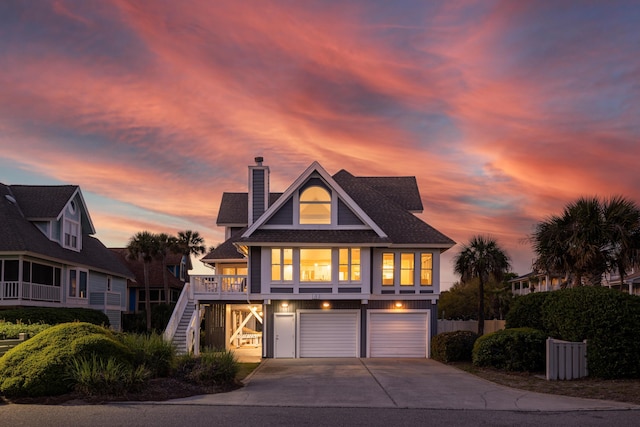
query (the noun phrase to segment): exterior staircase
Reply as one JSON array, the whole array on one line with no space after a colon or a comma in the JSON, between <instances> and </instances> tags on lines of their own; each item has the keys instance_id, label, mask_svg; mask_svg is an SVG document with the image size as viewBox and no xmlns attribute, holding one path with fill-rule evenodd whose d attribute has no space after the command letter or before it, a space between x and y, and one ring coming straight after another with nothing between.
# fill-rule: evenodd
<instances>
[{"instance_id":1,"label":"exterior staircase","mask_svg":"<svg viewBox=\"0 0 640 427\"><path fill-rule=\"evenodd\" d=\"M183 312L179 322L172 340L172 344L176 347L177 354L183 354L187 353L187 339L186 335L187 331L194 309L195 305L193 300L189 300Z\"/></svg>"}]
</instances>

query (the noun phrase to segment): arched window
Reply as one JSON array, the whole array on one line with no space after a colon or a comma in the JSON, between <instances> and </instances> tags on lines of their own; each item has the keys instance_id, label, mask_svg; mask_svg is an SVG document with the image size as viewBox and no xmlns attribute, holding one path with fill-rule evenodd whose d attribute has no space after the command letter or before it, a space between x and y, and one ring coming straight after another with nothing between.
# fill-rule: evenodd
<instances>
[{"instance_id":1,"label":"arched window","mask_svg":"<svg viewBox=\"0 0 640 427\"><path fill-rule=\"evenodd\" d=\"M299 203L300 207L300 224L331 224L331 195L327 190L319 186L310 186L303 191L300 195Z\"/></svg>"}]
</instances>

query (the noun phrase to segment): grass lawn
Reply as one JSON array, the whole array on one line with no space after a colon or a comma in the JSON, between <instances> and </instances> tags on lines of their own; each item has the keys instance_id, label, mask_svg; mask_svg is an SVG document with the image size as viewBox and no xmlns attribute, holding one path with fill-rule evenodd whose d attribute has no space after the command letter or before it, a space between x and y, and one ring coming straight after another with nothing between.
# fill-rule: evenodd
<instances>
[{"instance_id":1,"label":"grass lawn","mask_svg":"<svg viewBox=\"0 0 640 427\"><path fill-rule=\"evenodd\" d=\"M237 376L236 374L236 378L239 382L243 380L259 366L260 365L259 361L254 363L238 363L239 367L239 370Z\"/></svg>"},{"instance_id":2,"label":"grass lawn","mask_svg":"<svg viewBox=\"0 0 640 427\"><path fill-rule=\"evenodd\" d=\"M586 378L568 381L547 381L542 373L535 374L531 373L508 372L487 368L474 367L471 363L458 362L450 365L495 383L514 388L536 392L614 401L631 403L640 405L640 380L636 379L605 380L592 378Z\"/></svg>"}]
</instances>

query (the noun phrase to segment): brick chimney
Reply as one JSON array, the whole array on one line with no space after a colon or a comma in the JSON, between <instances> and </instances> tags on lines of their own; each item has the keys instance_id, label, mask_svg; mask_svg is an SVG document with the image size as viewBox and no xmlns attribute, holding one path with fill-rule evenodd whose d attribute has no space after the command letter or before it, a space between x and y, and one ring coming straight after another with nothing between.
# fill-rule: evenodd
<instances>
[{"instance_id":1,"label":"brick chimney","mask_svg":"<svg viewBox=\"0 0 640 427\"><path fill-rule=\"evenodd\" d=\"M252 225L266 210L268 208L269 200L269 170L268 166L263 166L263 157L255 157L256 166L249 166L248 193L248 226Z\"/></svg>"}]
</instances>

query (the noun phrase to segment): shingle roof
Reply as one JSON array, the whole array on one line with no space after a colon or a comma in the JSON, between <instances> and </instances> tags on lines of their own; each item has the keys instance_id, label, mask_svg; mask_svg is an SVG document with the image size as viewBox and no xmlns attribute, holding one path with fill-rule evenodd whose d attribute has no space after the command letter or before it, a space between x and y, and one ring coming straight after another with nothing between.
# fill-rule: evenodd
<instances>
[{"instance_id":1,"label":"shingle roof","mask_svg":"<svg viewBox=\"0 0 640 427\"><path fill-rule=\"evenodd\" d=\"M425 244L451 246L455 244L453 240L429 225L408 211L404 207L368 185L365 180L358 179L343 169L332 177L341 187L369 216L387 235L393 244Z\"/></svg>"},{"instance_id":2,"label":"shingle roof","mask_svg":"<svg viewBox=\"0 0 640 427\"><path fill-rule=\"evenodd\" d=\"M16 200L26 218L57 218L77 189L78 185L46 186L11 185L10 190L13 196Z\"/></svg>"},{"instance_id":3,"label":"shingle roof","mask_svg":"<svg viewBox=\"0 0 640 427\"><path fill-rule=\"evenodd\" d=\"M60 260L73 265L84 266L125 277L132 277L132 273L97 239L87 234L83 234L82 251L78 252L61 247L58 243L50 240L32 223L27 220L23 208L13 190L15 186L7 186L0 183L0 252L8 253L25 252ZM36 213L38 218L51 217L55 218L57 214L53 216L40 216L41 213L50 213L56 209L52 208L49 212L37 202L33 202L26 210L33 209L30 213ZM78 188L74 186L54 186L53 193L64 199L63 207L73 192L63 191L62 188ZM27 186L17 186L23 197L29 190L23 191ZM61 205L51 197L47 196L42 200L51 200L53 205ZM37 194L44 193L45 186L37 186ZM7 194L15 199L16 204L9 200Z\"/></svg>"},{"instance_id":4,"label":"shingle roof","mask_svg":"<svg viewBox=\"0 0 640 427\"><path fill-rule=\"evenodd\" d=\"M375 223L383 230L387 237L380 237L372 230L361 230L257 229L248 237L241 237L246 229L233 236L204 257L203 260L230 259L238 259L238 253L233 243L305 243L334 244L425 245L444 248L452 247L455 242L416 216L411 212L422 212L423 206L415 177L355 177L344 169L335 174L332 178ZM247 224L248 197L247 193L224 193L222 198L218 224ZM282 194L272 193L270 206Z\"/></svg>"},{"instance_id":5,"label":"shingle roof","mask_svg":"<svg viewBox=\"0 0 640 427\"><path fill-rule=\"evenodd\" d=\"M417 183L416 178L412 176L403 176L401 177L354 177L359 181L383 195L387 198L393 201L406 210L415 212L424 210Z\"/></svg>"},{"instance_id":6,"label":"shingle roof","mask_svg":"<svg viewBox=\"0 0 640 427\"><path fill-rule=\"evenodd\" d=\"M222 196L221 202L216 224L220 225L233 224L248 225L248 193L225 192ZM283 194L281 193L270 193L269 207Z\"/></svg>"},{"instance_id":7,"label":"shingle roof","mask_svg":"<svg viewBox=\"0 0 640 427\"><path fill-rule=\"evenodd\" d=\"M136 287L144 287L144 263L138 260L130 260L128 257L128 250L125 248L109 248L109 250L117 256L119 260L127 266L135 276L135 281L130 285ZM155 288L164 288L163 270L162 261L154 259L149 266L149 279L150 287ZM182 289L185 284L176 277L168 270L167 276L169 287L176 289ZM180 254L168 254L166 262L167 266L176 265L180 265L182 257Z\"/></svg>"},{"instance_id":8,"label":"shingle roof","mask_svg":"<svg viewBox=\"0 0 640 427\"><path fill-rule=\"evenodd\" d=\"M236 239L247 229L244 228L211 251L201 259L202 262L218 260L237 260L245 258L237 249L233 243L238 240Z\"/></svg>"}]
</instances>

